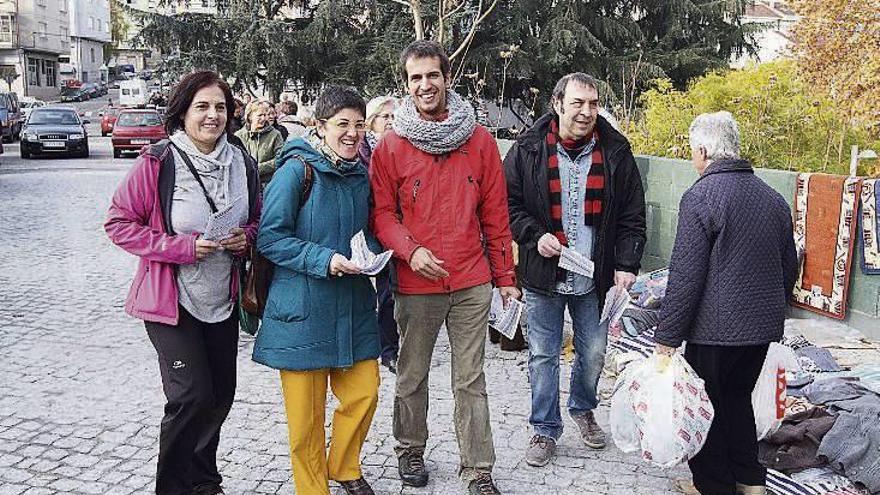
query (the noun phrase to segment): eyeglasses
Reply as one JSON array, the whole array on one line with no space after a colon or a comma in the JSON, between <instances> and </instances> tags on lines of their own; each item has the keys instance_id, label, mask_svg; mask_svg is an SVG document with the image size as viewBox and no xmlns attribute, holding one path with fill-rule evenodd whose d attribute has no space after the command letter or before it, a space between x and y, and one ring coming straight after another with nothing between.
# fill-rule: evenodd
<instances>
[{"instance_id":1,"label":"eyeglasses","mask_svg":"<svg viewBox=\"0 0 880 495\"><path fill-rule=\"evenodd\" d=\"M322 121L330 124L335 127L339 130L346 132L353 130L356 132L365 132L367 128L366 123L363 121L352 122L348 121L340 121L332 119L323 119Z\"/></svg>"}]
</instances>

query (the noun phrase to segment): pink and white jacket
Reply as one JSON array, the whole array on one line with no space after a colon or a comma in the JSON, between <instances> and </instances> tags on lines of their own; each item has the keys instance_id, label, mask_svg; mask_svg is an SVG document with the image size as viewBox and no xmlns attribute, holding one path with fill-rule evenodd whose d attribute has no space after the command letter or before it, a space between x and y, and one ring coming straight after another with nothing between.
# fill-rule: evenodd
<instances>
[{"instance_id":1,"label":"pink and white jacket","mask_svg":"<svg viewBox=\"0 0 880 495\"><path fill-rule=\"evenodd\" d=\"M175 182L176 166L167 139L145 148L114 194L104 227L112 242L140 259L125 305L126 312L139 319L171 325L178 324L178 293L176 279L176 265L193 263L197 261L195 246L197 235L176 235L171 228L171 207ZM259 179L256 164L247 152L242 151L245 158L249 199L248 223L243 227L250 247L255 241L259 222L261 206ZM230 291L231 301L238 297L239 280L238 271L239 263L233 263ZM248 254L244 251L233 254L238 258Z\"/></svg>"}]
</instances>

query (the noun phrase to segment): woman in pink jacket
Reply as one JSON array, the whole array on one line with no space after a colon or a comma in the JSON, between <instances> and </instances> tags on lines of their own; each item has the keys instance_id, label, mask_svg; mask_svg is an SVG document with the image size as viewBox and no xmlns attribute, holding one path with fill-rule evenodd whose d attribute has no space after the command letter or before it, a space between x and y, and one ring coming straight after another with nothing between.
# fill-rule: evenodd
<instances>
[{"instance_id":1,"label":"woman in pink jacket","mask_svg":"<svg viewBox=\"0 0 880 495\"><path fill-rule=\"evenodd\" d=\"M144 320L148 336L157 352L161 377L167 401L161 426L156 485L157 495L211 495L223 492L216 462L220 430L231 407L235 393L238 333L237 302L240 260L255 239L260 210L259 179L256 164L245 151L226 140L235 102L229 87L215 72L199 71L184 77L171 95L165 125L170 138L145 149L114 194L105 229L114 244L141 258L124 308L131 315ZM212 216L229 220L211 222ZM218 230L212 224L227 226Z\"/></svg>"}]
</instances>

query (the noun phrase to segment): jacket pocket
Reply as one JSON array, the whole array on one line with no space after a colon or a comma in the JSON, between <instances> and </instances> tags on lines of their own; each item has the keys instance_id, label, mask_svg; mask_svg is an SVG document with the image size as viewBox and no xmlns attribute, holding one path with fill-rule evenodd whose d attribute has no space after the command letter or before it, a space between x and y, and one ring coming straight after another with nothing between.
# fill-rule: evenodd
<instances>
[{"instance_id":1,"label":"jacket pocket","mask_svg":"<svg viewBox=\"0 0 880 495\"><path fill-rule=\"evenodd\" d=\"M310 292L307 277L302 275L293 275L286 273L280 273L274 278L270 288L265 317L280 321L289 322L302 321L309 317L310 309Z\"/></svg>"}]
</instances>

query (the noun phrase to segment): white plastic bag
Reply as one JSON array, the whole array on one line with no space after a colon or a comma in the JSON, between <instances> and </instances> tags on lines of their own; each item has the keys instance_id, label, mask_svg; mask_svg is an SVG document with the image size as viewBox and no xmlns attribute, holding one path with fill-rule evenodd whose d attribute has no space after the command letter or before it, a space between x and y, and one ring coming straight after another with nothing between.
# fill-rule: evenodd
<instances>
[{"instance_id":1,"label":"white plastic bag","mask_svg":"<svg viewBox=\"0 0 880 495\"><path fill-rule=\"evenodd\" d=\"M704 383L687 363L681 355L675 354L662 372L657 370L658 355L632 362L618 378L611 401L611 432L617 446L626 453L639 450L642 458L653 464L663 467L672 467L693 457L703 446L714 415L714 410L705 391Z\"/></svg>"},{"instance_id":2,"label":"white plastic bag","mask_svg":"<svg viewBox=\"0 0 880 495\"><path fill-rule=\"evenodd\" d=\"M773 433L778 429L785 416L786 402L786 372L795 371L800 369L797 357L792 348L776 343L771 342L764 364L752 393L752 404L755 417L757 437L760 440Z\"/></svg>"}]
</instances>

